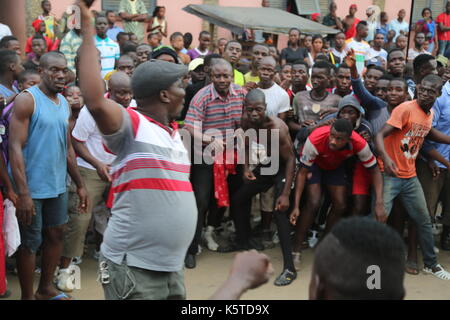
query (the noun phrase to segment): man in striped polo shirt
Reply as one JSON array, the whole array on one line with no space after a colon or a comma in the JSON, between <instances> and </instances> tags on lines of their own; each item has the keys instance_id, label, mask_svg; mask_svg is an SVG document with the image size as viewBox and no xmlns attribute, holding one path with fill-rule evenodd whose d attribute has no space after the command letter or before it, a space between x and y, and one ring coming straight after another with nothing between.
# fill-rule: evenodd
<instances>
[{"instance_id":1,"label":"man in striped polo shirt","mask_svg":"<svg viewBox=\"0 0 450 320\"><path fill-rule=\"evenodd\" d=\"M202 146L211 145L220 149L225 146L226 134L231 134L240 127L240 123L246 91L238 85L233 84L233 70L231 64L223 59L217 59L211 69L211 79L212 83L200 90L192 100L185 121L185 126L194 138L194 146L193 159L195 160L202 148L195 148L196 141L201 141ZM199 163L193 163L191 179L196 198L199 215L196 234L187 254L185 264L186 268L195 268L196 264L195 257L198 251L198 247L201 240L201 236L205 214L209 208L209 213L207 233L212 233L212 227L219 225L224 210L216 210L214 195L214 164L206 164L202 156ZM242 179L240 173L228 176L230 194L239 187L239 183ZM214 130L219 134L214 137L206 131ZM207 245L210 250L218 250L217 246ZM210 208L210 200L212 208Z\"/></svg>"},{"instance_id":2,"label":"man in striped polo shirt","mask_svg":"<svg viewBox=\"0 0 450 320\"><path fill-rule=\"evenodd\" d=\"M95 37L95 45L100 52L101 56L101 73L103 79L106 74L114 70L116 62L120 56L120 48L118 44L107 36L108 26L108 19L104 16L98 16L95 21L95 27L97 35Z\"/></svg>"},{"instance_id":3,"label":"man in striped polo shirt","mask_svg":"<svg viewBox=\"0 0 450 320\"><path fill-rule=\"evenodd\" d=\"M101 249L99 272L106 299L184 299L185 295L183 264L186 252L195 232L197 211L194 194L189 180L190 164L188 154L173 121L180 113L183 107L185 92L182 79L188 72L185 66L157 60L145 62L136 69L132 78L132 87L138 107L125 109L115 102L104 97L104 87L99 73L100 69L95 59L91 59L96 50L90 25L91 14L84 2L80 1L83 41L80 51L80 84L86 105L103 136L107 148L116 155L116 159L112 164L112 184L111 188L113 195L112 216L108 223Z\"/></svg>"}]
</instances>

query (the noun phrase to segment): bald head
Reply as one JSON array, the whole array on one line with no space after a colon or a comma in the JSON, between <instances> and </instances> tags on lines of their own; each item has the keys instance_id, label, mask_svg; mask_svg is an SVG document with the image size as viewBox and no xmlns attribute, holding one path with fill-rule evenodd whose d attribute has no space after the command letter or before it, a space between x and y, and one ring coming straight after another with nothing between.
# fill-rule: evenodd
<instances>
[{"instance_id":1,"label":"bald head","mask_svg":"<svg viewBox=\"0 0 450 320\"><path fill-rule=\"evenodd\" d=\"M233 69L230 63L224 59L222 58L216 58L211 61L211 70L218 69L218 68L222 69L226 69L228 71L233 72Z\"/></svg>"},{"instance_id":2,"label":"bald head","mask_svg":"<svg viewBox=\"0 0 450 320\"><path fill-rule=\"evenodd\" d=\"M119 71L112 74L110 79L108 83L109 85L108 90L110 94L110 99L120 104L124 107L128 107L132 99L131 78L124 72Z\"/></svg>"},{"instance_id":3,"label":"bald head","mask_svg":"<svg viewBox=\"0 0 450 320\"><path fill-rule=\"evenodd\" d=\"M51 51L42 55L39 61L40 61L40 67L44 69L48 69L51 65L56 63L60 64L63 63L67 64L67 62L64 54L57 52Z\"/></svg>"},{"instance_id":4,"label":"bald head","mask_svg":"<svg viewBox=\"0 0 450 320\"><path fill-rule=\"evenodd\" d=\"M252 90L246 95L245 102L246 104L250 104L259 102L265 105L266 103L265 95L263 91L257 88Z\"/></svg>"},{"instance_id":5,"label":"bald head","mask_svg":"<svg viewBox=\"0 0 450 320\"><path fill-rule=\"evenodd\" d=\"M122 55L119 59L117 63L117 70L125 73L130 77L131 77L135 69L135 61L131 56L127 55Z\"/></svg>"},{"instance_id":6,"label":"bald head","mask_svg":"<svg viewBox=\"0 0 450 320\"><path fill-rule=\"evenodd\" d=\"M274 67L274 68L276 67L276 63L275 59L271 56L267 56L263 58L262 59L260 65L270 65Z\"/></svg>"}]
</instances>

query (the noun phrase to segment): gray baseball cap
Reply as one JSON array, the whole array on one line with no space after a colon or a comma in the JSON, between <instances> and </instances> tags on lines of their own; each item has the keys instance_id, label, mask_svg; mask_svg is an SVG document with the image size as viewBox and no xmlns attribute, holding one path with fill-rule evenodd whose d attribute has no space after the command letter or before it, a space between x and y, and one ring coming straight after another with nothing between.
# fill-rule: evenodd
<instances>
[{"instance_id":1,"label":"gray baseball cap","mask_svg":"<svg viewBox=\"0 0 450 320\"><path fill-rule=\"evenodd\" d=\"M132 87L135 98L140 99L153 96L157 94L162 90L168 89L173 83L187 75L188 71L186 66L159 60L151 60L139 65L134 72L132 78Z\"/></svg>"},{"instance_id":2,"label":"gray baseball cap","mask_svg":"<svg viewBox=\"0 0 450 320\"><path fill-rule=\"evenodd\" d=\"M358 100L353 94L351 94L344 96L340 101L338 106L339 112L338 110L338 114L344 107L351 106L358 110L363 117L365 115L365 111Z\"/></svg>"}]
</instances>

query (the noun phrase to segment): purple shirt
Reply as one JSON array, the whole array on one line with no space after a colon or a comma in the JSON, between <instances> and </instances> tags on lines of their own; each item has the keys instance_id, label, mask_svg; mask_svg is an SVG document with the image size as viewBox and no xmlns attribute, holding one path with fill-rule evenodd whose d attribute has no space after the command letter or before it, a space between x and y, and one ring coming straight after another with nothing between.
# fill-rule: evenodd
<instances>
[{"instance_id":1,"label":"purple shirt","mask_svg":"<svg viewBox=\"0 0 450 320\"><path fill-rule=\"evenodd\" d=\"M193 60L197 58L203 58L208 55L213 53L208 50L206 52L202 52L197 48L189 50L187 54L190 56L191 60Z\"/></svg>"}]
</instances>

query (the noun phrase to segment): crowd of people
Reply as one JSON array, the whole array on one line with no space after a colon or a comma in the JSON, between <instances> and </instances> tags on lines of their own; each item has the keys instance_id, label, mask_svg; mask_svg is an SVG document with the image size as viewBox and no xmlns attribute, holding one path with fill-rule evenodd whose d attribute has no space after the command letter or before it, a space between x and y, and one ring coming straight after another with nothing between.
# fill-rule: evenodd
<instances>
[{"instance_id":1,"label":"crowd of people","mask_svg":"<svg viewBox=\"0 0 450 320\"><path fill-rule=\"evenodd\" d=\"M192 47L192 34L179 32L169 34L164 7L156 7L151 18L142 0L121 0L118 12L92 12L84 0L77 2L81 9L81 24L60 34L61 22L51 14L51 1L43 0L43 14L31 23L36 33L27 40L23 61L20 43L11 33L0 38L1 152L0 169L3 197L15 206L21 238L13 264L8 266L19 278L22 299L65 300L75 288L74 265L80 265L88 243L92 245L106 299L185 299L184 268L195 268L203 247L218 254L255 249L259 251L280 245L284 265L274 284L281 287L293 283L303 266L302 251L317 246L312 278L311 298L404 298L404 272L417 276L421 271L449 281L450 275L438 261L439 250L450 251L450 103L450 48L450 1L435 21L429 8L424 8L414 30L414 45L408 49L409 28L403 8L392 21L374 6L367 8L367 20L356 19L357 5L352 5L344 20L337 16L337 3L330 4L330 13L322 19L315 15L313 19L339 31L328 36L304 34L294 26L289 32L288 45L280 52L266 41L254 41L249 51L244 51L242 35L217 40L206 30L198 35L198 47ZM266 282L273 269L266 256L250 253L237 256L229 281L212 297L219 299L238 298L242 292ZM373 293L366 288L367 265L381 265L384 290ZM0 296L7 297L4 242L0 238ZM32 286L39 261L40 282L36 292ZM0 210L0 228L9 213ZM423 254L423 269L419 267L418 246ZM116 25L117 14L123 22L123 29ZM171 45L161 45L166 37Z\"/></svg>"}]
</instances>

